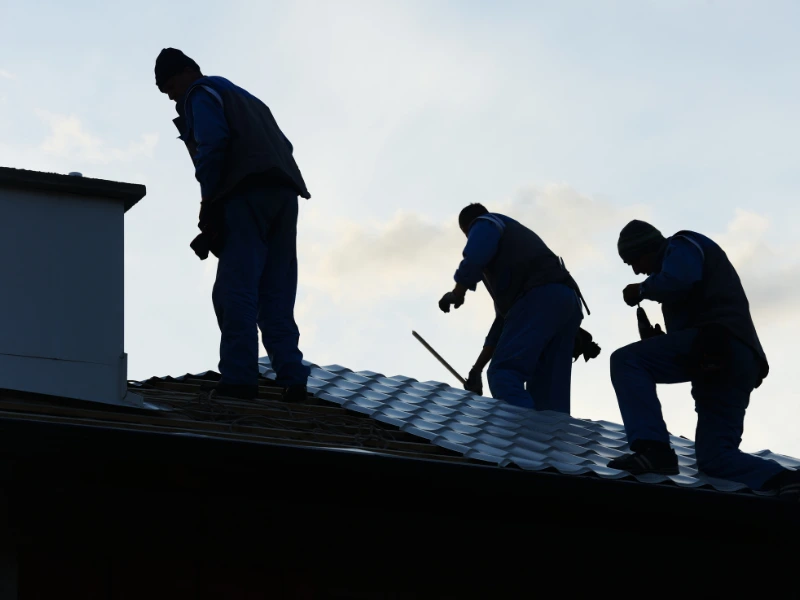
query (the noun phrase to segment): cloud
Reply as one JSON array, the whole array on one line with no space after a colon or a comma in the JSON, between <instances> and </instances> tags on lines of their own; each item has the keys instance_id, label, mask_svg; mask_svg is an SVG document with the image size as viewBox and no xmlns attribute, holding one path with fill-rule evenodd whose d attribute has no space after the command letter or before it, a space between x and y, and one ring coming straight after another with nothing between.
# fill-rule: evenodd
<instances>
[{"instance_id":1,"label":"cloud","mask_svg":"<svg viewBox=\"0 0 800 600\"><path fill-rule=\"evenodd\" d=\"M378 298L397 294L414 295L448 284L460 260L465 239L457 225L455 215L445 223L435 222L420 214L408 212L398 212L388 221L357 222L349 221L311 223L312 227L336 229L337 238L330 246L321 244L306 250L304 258L304 282L311 287L329 294L334 301L351 300L349 290L362 288L358 295L359 302L368 303ZM509 200L490 207L495 211L509 215L534 229L562 257L572 272L602 268L610 263L609 240L629 218L646 216L647 210L642 207L618 208L610 203L587 196L564 184L551 184L543 186L529 186L520 190Z\"/></svg>"},{"instance_id":2,"label":"cloud","mask_svg":"<svg viewBox=\"0 0 800 600\"><path fill-rule=\"evenodd\" d=\"M798 298L800 298L800 252L797 247L777 243L770 238L770 220L766 217L753 212L737 209L734 217L729 223L724 233L712 237L726 252L739 273L751 304L754 317L758 324L774 323L795 316Z\"/></svg>"},{"instance_id":3,"label":"cloud","mask_svg":"<svg viewBox=\"0 0 800 600\"><path fill-rule=\"evenodd\" d=\"M140 157L151 158L158 141L158 134L143 134L140 141L131 143L124 149L109 147L104 140L86 131L78 117L61 115L42 110L36 110L37 115L50 126L51 132L41 145L41 150L50 155L61 157L66 157L96 164L108 164L114 162L128 162Z\"/></svg>"},{"instance_id":4,"label":"cloud","mask_svg":"<svg viewBox=\"0 0 800 600\"><path fill-rule=\"evenodd\" d=\"M16 79L16 75L4 69L0 69L0 79L10 79L8 80Z\"/></svg>"}]
</instances>

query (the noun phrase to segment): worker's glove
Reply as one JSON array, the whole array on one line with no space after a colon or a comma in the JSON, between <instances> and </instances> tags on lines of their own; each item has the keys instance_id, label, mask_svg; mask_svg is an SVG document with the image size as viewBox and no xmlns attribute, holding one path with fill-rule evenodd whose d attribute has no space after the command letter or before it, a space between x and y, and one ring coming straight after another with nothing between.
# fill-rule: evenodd
<instances>
[{"instance_id":1,"label":"worker's glove","mask_svg":"<svg viewBox=\"0 0 800 600\"><path fill-rule=\"evenodd\" d=\"M224 206L221 200L214 203L209 203L205 201L201 201L201 206L198 226L201 232L189 245L201 260L205 260L210 252L219 258L221 253L223 244L224 216Z\"/></svg>"},{"instance_id":2,"label":"worker's glove","mask_svg":"<svg viewBox=\"0 0 800 600\"><path fill-rule=\"evenodd\" d=\"M624 288L623 293L623 298L626 303L627 304L632 307L640 303L642 299L641 296L641 289L640 284L630 284Z\"/></svg>"},{"instance_id":3,"label":"worker's glove","mask_svg":"<svg viewBox=\"0 0 800 600\"><path fill-rule=\"evenodd\" d=\"M467 379L464 385L464 389L473 393L481 396L483 395L482 378L482 372L474 366L470 371Z\"/></svg>"},{"instance_id":4,"label":"worker's glove","mask_svg":"<svg viewBox=\"0 0 800 600\"><path fill-rule=\"evenodd\" d=\"M450 313L450 307L452 304L456 310L464 303L464 296L459 296L452 291L450 291L443 295L439 302L439 308L445 313Z\"/></svg>"},{"instance_id":5,"label":"worker's glove","mask_svg":"<svg viewBox=\"0 0 800 600\"><path fill-rule=\"evenodd\" d=\"M210 236L203 232L195 237L190 244L190 246L195 253L201 260L205 260L208 256L210 249Z\"/></svg>"}]
</instances>

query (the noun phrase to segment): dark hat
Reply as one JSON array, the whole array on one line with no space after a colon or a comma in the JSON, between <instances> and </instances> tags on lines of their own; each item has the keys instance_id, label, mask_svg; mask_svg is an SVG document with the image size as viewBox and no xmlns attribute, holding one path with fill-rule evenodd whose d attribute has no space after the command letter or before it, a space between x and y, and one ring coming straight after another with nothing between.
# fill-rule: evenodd
<instances>
[{"instance_id":1,"label":"dark hat","mask_svg":"<svg viewBox=\"0 0 800 600\"><path fill-rule=\"evenodd\" d=\"M199 71L200 69L196 62L181 51L174 48L164 48L157 57L155 65L155 71L156 85L160 88L168 80L173 76L182 72L185 68L190 67Z\"/></svg>"},{"instance_id":2,"label":"dark hat","mask_svg":"<svg viewBox=\"0 0 800 600\"><path fill-rule=\"evenodd\" d=\"M658 229L646 222L637 220L632 220L621 231L618 242L618 251L621 258L628 264L646 254L658 251L664 242L665 238Z\"/></svg>"}]
</instances>

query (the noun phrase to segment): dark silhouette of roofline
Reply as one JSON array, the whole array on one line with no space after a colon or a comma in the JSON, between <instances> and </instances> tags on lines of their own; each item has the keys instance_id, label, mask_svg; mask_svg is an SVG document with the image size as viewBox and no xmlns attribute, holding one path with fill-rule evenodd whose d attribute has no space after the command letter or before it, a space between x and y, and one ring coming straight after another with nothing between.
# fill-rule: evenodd
<instances>
[{"instance_id":1,"label":"dark silhouette of roofline","mask_svg":"<svg viewBox=\"0 0 800 600\"><path fill-rule=\"evenodd\" d=\"M99 197L123 200L126 212L146 195L146 189L145 185L116 182L106 180L18 169L4 167L0 167L0 186L24 190L56 192L67 194L73 194L90 197Z\"/></svg>"}]
</instances>

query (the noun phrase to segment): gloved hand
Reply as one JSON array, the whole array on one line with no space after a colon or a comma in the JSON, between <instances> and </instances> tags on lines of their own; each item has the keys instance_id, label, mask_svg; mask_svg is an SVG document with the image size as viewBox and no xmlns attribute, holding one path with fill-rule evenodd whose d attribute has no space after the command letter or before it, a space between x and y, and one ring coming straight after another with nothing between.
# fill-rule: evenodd
<instances>
[{"instance_id":1,"label":"gloved hand","mask_svg":"<svg viewBox=\"0 0 800 600\"><path fill-rule=\"evenodd\" d=\"M473 393L481 396L483 395L482 378L482 372L474 367L470 371L467 379L464 385L464 389Z\"/></svg>"},{"instance_id":2,"label":"gloved hand","mask_svg":"<svg viewBox=\"0 0 800 600\"><path fill-rule=\"evenodd\" d=\"M445 313L450 313L450 305L453 305L456 310L464 303L464 296L459 296L452 291L450 291L443 295L439 302L439 308Z\"/></svg>"},{"instance_id":3,"label":"gloved hand","mask_svg":"<svg viewBox=\"0 0 800 600\"><path fill-rule=\"evenodd\" d=\"M640 284L630 284L624 288L623 293L623 298L626 303L627 304L632 307L640 303L641 299L641 293Z\"/></svg>"},{"instance_id":4,"label":"gloved hand","mask_svg":"<svg viewBox=\"0 0 800 600\"><path fill-rule=\"evenodd\" d=\"M219 258L222 248L223 242L224 206L221 200L214 203L209 203L204 200L201 203L198 227L202 232L190 243L190 246L201 260L205 260L210 252Z\"/></svg>"},{"instance_id":5,"label":"gloved hand","mask_svg":"<svg viewBox=\"0 0 800 600\"><path fill-rule=\"evenodd\" d=\"M201 260L207 259L210 249L210 236L203 231L194 238L190 244L190 246L196 254Z\"/></svg>"}]
</instances>

